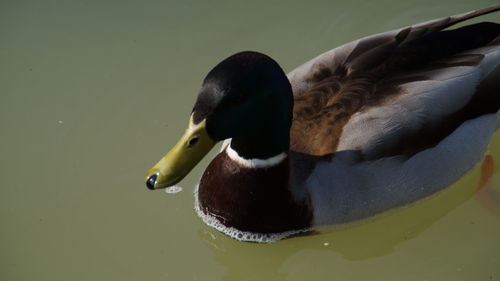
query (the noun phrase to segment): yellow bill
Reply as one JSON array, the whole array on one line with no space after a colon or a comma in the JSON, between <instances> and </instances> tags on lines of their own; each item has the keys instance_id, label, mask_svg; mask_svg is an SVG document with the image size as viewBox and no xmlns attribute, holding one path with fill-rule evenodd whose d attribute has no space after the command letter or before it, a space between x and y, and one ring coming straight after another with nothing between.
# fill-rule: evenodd
<instances>
[{"instance_id":1,"label":"yellow bill","mask_svg":"<svg viewBox=\"0 0 500 281\"><path fill-rule=\"evenodd\" d=\"M193 124L192 115L190 118L189 126L185 133L173 148L155 165L146 173L146 184L148 188L152 190L169 187L181 181L194 167L211 149L216 144L208 135L206 131L206 119L197 124Z\"/></svg>"}]
</instances>

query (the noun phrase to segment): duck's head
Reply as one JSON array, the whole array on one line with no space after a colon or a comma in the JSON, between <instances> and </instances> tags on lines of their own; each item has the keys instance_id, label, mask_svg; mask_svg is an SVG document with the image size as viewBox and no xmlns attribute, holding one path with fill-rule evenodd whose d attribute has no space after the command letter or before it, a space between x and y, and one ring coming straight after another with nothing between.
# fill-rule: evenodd
<instances>
[{"instance_id":1,"label":"duck's head","mask_svg":"<svg viewBox=\"0 0 500 281\"><path fill-rule=\"evenodd\" d=\"M291 86L284 72L274 60L263 54L255 52L241 52L227 58L213 68L208 74L204 80L189 120L189 125L185 133L178 142L146 175L146 184L149 189L158 189L174 185L184 178L189 172L210 150L217 142L225 139L232 138L231 146L241 156L248 159L257 158L264 159L288 150L293 101Z\"/></svg>"}]
</instances>

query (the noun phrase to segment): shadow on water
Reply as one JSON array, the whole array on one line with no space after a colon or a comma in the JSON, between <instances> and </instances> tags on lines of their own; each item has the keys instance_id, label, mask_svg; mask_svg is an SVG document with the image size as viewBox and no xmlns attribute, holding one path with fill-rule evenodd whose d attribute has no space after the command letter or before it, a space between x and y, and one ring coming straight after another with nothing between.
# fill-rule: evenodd
<instances>
[{"instance_id":1,"label":"shadow on water","mask_svg":"<svg viewBox=\"0 0 500 281\"><path fill-rule=\"evenodd\" d=\"M438 221L474 195L475 187L478 183L477 178L469 174L460 180L460 184L455 184L449 188L435 195L409 206L385 213L379 216L341 228L325 230L315 234L295 237L271 244L260 244L240 242L232 239L206 226L201 227L198 234L205 244L212 252L215 260L226 268L227 272L222 280L286 280L288 273L282 268L289 258L302 251L331 252L336 253L343 258L350 261L361 261L384 256L394 252L397 245L415 238Z\"/></svg>"}]
</instances>

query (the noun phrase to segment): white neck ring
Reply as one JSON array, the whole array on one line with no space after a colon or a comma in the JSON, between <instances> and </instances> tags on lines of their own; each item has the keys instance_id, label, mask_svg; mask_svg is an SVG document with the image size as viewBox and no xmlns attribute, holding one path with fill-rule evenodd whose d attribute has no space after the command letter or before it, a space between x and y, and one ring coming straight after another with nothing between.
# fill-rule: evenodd
<instances>
[{"instance_id":1,"label":"white neck ring","mask_svg":"<svg viewBox=\"0 0 500 281\"><path fill-rule=\"evenodd\" d=\"M284 161L287 156L287 153L283 152L279 154L266 159L260 159L256 158L252 159L246 159L242 157L233 149L232 149L230 144L226 147L226 152L230 159L247 168L266 168L275 166L279 164Z\"/></svg>"}]
</instances>

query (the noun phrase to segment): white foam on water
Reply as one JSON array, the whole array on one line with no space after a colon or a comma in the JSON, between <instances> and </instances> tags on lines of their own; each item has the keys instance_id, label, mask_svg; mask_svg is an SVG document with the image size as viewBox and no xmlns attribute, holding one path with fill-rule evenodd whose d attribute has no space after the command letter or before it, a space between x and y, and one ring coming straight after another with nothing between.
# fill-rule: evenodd
<instances>
[{"instance_id":1,"label":"white foam on water","mask_svg":"<svg viewBox=\"0 0 500 281\"><path fill-rule=\"evenodd\" d=\"M194 208L197 215L201 218L204 223L230 237L237 240L246 242L269 243L275 242L296 234L308 231L311 229L304 229L294 230L278 233L259 233L246 231L242 231L235 228L226 226L215 216L208 214L206 214L201 210L198 199L198 185L197 185L194 192L195 198L195 203Z\"/></svg>"},{"instance_id":2,"label":"white foam on water","mask_svg":"<svg viewBox=\"0 0 500 281\"><path fill-rule=\"evenodd\" d=\"M179 186L170 186L165 189L165 192L169 194L173 194L178 193L183 190L183 188Z\"/></svg>"}]
</instances>

